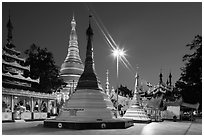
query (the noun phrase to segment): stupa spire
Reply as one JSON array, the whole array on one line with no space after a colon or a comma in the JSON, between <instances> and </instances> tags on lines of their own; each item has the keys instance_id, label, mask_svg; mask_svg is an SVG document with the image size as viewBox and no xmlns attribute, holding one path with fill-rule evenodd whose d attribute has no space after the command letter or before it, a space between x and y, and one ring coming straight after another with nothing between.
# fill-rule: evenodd
<instances>
[{"instance_id":1,"label":"stupa spire","mask_svg":"<svg viewBox=\"0 0 204 137\"><path fill-rule=\"evenodd\" d=\"M74 13L73 16L71 23L72 30L75 30L76 24L75 18L74 17Z\"/></svg>"},{"instance_id":2,"label":"stupa spire","mask_svg":"<svg viewBox=\"0 0 204 137\"><path fill-rule=\"evenodd\" d=\"M71 23L71 27L72 27L70 35L69 43L68 52L67 56L64 62L70 62L70 60L74 60L79 63L82 64L82 62L79 55L78 43L77 39L76 26L76 22L74 16L73 17Z\"/></svg>"},{"instance_id":3,"label":"stupa spire","mask_svg":"<svg viewBox=\"0 0 204 137\"><path fill-rule=\"evenodd\" d=\"M160 69L160 71L159 78L160 76L159 84L162 84L163 82L162 77L163 77L162 73L162 69Z\"/></svg>"},{"instance_id":4,"label":"stupa spire","mask_svg":"<svg viewBox=\"0 0 204 137\"><path fill-rule=\"evenodd\" d=\"M9 12L9 19L7 25L8 32L7 37L7 42L10 43L12 42L12 34L13 26L11 22L10 15L10 9Z\"/></svg>"},{"instance_id":5,"label":"stupa spire","mask_svg":"<svg viewBox=\"0 0 204 137\"><path fill-rule=\"evenodd\" d=\"M77 39L76 26L76 21L74 15L73 16L71 22L71 31L70 35L69 40L68 52L66 57L61 67L60 74L60 75L67 84L67 86L69 89L73 89L73 87L75 88L77 84L78 80L82 73L84 68L83 64L79 55L78 43Z\"/></svg>"},{"instance_id":6,"label":"stupa spire","mask_svg":"<svg viewBox=\"0 0 204 137\"><path fill-rule=\"evenodd\" d=\"M87 38L87 49L86 53L85 66L84 71L79 79L78 84L76 89L100 89L99 86L100 88L98 81L95 71L94 61L93 56L93 43L92 45L93 34L94 34L92 29L91 26L91 17L93 16L89 15L89 26L86 32Z\"/></svg>"},{"instance_id":7,"label":"stupa spire","mask_svg":"<svg viewBox=\"0 0 204 137\"><path fill-rule=\"evenodd\" d=\"M107 95L111 94L110 93L109 82L109 71L107 69L106 74L106 89L105 90Z\"/></svg>"},{"instance_id":8,"label":"stupa spire","mask_svg":"<svg viewBox=\"0 0 204 137\"><path fill-rule=\"evenodd\" d=\"M166 84L168 87L169 83L168 79L167 78Z\"/></svg>"},{"instance_id":9,"label":"stupa spire","mask_svg":"<svg viewBox=\"0 0 204 137\"><path fill-rule=\"evenodd\" d=\"M169 85L172 86L172 75L170 71L169 78Z\"/></svg>"},{"instance_id":10,"label":"stupa spire","mask_svg":"<svg viewBox=\"0 0 204 137\"><path fill-rule=\"evenodd\" d=\"M138 92L139 80L139 76L137 72L136 71L135 80L135 88L134 86L135 90L134 88L134 94L137 94Z\"/></svg>"}]
</instances>

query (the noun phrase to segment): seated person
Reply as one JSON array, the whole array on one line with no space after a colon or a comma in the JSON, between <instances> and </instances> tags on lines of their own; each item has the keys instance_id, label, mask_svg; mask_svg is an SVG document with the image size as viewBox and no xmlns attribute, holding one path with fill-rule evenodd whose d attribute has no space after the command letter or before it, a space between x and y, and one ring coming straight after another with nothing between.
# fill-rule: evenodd
<instances>
[{"instance_id":1,"label":"seated person","mask_svg":"<svg viewBox=\"0 0 204 137\"><path fill-rule=\"evenodd\" d=\"M37 111L38 113L38 103L36 102L34 107L34 111Z\"/></svg>"},{"instance_id":2,"label":"seated person","mask_svg":"<svg viewBox=\"0 0 204 137\"><path fill-rule=\"evenodd\" d=\"M31 109L31 108L28 102L26 104L26 111L30 111Z\"/></svg>"},{"instance_id":3,"label":"seated person","mask_svg":"<svg viewBox=\"0 0 204 137\"><path fill-rule=\"evenodd\" d=\"M46 103L43 103L42 110L40 111L44 112L48 112L47 111Z\"/></svg>"},{"instance_id":4,"label":"seated person","mask_svg":"<svg viewBox=\"0 0 204 137\"><path fill-rule=\"evenodd\" d=\"M20 112L23 113L26 109L26 107L22 105L24 104L22 102L18 103L20 104Z\"/></svg>"}]
</instances>

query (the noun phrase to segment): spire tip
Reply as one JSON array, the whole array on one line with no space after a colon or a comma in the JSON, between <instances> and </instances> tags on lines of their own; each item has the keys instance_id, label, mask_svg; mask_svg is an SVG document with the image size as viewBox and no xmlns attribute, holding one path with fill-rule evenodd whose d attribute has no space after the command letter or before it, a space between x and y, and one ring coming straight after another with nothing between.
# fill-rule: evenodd
<instances>
[{"instance_id":1,"label":"spire tip","mask_svg":"<svg viewBox=\"0 0 204 137\"><path fill-rule=\"evenodd\" d=\"M74 16L74 11L73 14L73 21L75 19Z\"/></svg>"}]
</instances>

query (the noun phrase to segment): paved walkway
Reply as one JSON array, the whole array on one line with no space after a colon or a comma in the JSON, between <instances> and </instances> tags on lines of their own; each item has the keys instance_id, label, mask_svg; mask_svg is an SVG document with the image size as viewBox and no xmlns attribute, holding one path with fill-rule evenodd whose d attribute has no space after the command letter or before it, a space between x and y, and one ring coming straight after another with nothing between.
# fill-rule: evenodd
<instances>
[{"instance_id":1,"label":"paved walkway","mask_svg":"<svg viewBox=\"0 0 204 137\"><path fill-rule=\"evenodd\" d=\"M41 121L35 121L31 122L23 122L7 123L3 123L2 126L2 134L5 135L142 135L193 135L202 135L202 123L200 122L174 122L170 121L158 122L153 122L149 124L145 124L137 123L133 126L129 128L125 129L112 129L100 130L102 129L94 130L78 130L50 128L44 128L43 126L43 122Z\"/></svg>"}]
</instances>

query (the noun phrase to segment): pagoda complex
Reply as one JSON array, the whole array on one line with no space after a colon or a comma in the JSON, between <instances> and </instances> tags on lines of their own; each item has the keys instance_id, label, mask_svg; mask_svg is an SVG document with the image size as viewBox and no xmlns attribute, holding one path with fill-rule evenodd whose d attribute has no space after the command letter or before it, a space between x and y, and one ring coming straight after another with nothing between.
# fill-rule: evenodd
<instances>
[{"instance_id":1,"label":"pagoda complex","mask_svg":"<svg viewBox=\"0 0 204 137\"><path fill-rule=\"evenodd\" d=\"M87 47L84 71L79 79L76 90L70 98L69 100L66 100L58 117L54 119L48 119L44 121L44 127L62 128L81 129L102 129L121 128L125 128L129 127L133 125L133 121L128 119L116 118L115 113L116 111L110 99L100 87L95 71L94 61L93 54L93 32L90 21L91 16L89 16L89 26L86 32L87 38Z\"/></svg>"},{"instance_id":2,"label":"pagoda complex","mask_svg":"<svg viewBox=\"0 0 204 137\"><path fill-rule=\"evenodd\" d=\"M8 32L7 37L7 42L3 48L2 51L2 121L28 120L33 119L43 119L47 118L47 111L42 112L40 108L41 104L47 107L48 109L49 101L51 100L55 101L55 96L51 94L44 94L37 92L36 93L35 87L38 86L40 79L32 79L24 74L29 74L30 70L30 66L25 66L25 61L27 60L21 57L20 56L21 52L16 50L15 51L15 46L13 43L13 37L12 33L13 29L13 26L11 22L10 16L9 14L9 19L7 25ZM38 108L37 107L35 113L34 111L34 107L37 103L39 107Z\"/></svg>"},{"instance_id":3,"label":"pagoda complex","mask_svg":"<svg viewBox=\"0 0 204 137\"><path fill-rule=\"evenodd\" d=\"M74 16L73 17L71 23L71 31L69 41L68 52L66 57L64 61L61 66L60 73L61 78L64 80L67 85L66 86L63 90L64 91L68 92L69 95L71 95L76 87L77 83L79 79L79 78L83 72L84 68L84 66L79 55L78 43L77 39L76 26L76 22Z\"/></svg>"},{"instance_id":4,"label":"pagoda complex","mask_svg":"<svg viewBox=\"0 0 204 137\"><path fill-rule=\"evenodd\" d=\"M160 72L159 77L159 82L158 84L154 86L149 83L147 86L149 87L149 89L145 91L145 90L140 89L138 93L139 93L140 103L146 111L147 113L150 117L152 121L163 121L163 119L173 119L173 118L175 115L178 120L180 117L178 113L180 113L180 107L182 104L182 98L176 94L172 84L171 78L172 78L171 72L169 75L166 83L164 82L163 81L163 76L162 72ZM177 110L177 113L174 112L174 110Z\"/></svg>"}]
</instances>

